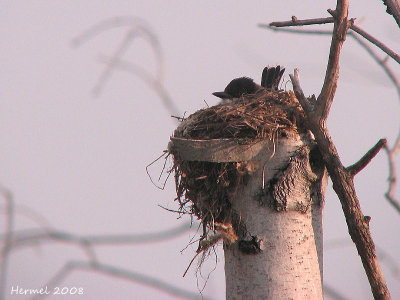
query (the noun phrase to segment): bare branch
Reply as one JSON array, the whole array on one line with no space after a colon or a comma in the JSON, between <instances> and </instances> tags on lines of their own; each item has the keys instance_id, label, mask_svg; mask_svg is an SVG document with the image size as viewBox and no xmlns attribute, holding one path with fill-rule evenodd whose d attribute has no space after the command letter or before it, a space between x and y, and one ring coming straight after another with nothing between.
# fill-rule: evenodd
<instances>
[{"instance_id":1,"label":"bare branch","mask_svg":"<svg viewBox=\"0 0 400 300\"><path fill-rule=\"evenodd\" d=\"M367 40L378 47L379 48L384 52L394 59L397 63L400 63L400 56L385 45L381 42L365 31L359 27L355 25L354 26L353 18L350 27L350 29L362 36ZM334 17L336 16L336 12L332 11L333 10L328 10L329 13Z\"/></svg>"},{"instance_id":2,"label":"bare branch","mask_svg":"<svg viewBox=\"0 0 400 300\"><path fill-rule=\"evenodd\" d=\"M336 11L328 10L328 12L334 17L325 18L307 19L301 20L293 19L290 21L286 21L272 22L269 24L259 24L258 26L262 28L266 28L270 29L296 33L304 32L305 33L320 34L331 33L331 31L311 30L305 30L301 31L284 29L281 27L288 27L310 25L333 23L334 19L336 16ZM392 58L398 63L400 63L400 56L384 44L367 32L356 25L351 21L348 27L353 31L364 37L368 41L375 45Z\"/></svg>"},{"instance_id":3,"label":"bare branch","mask_svg":"<svg viewBox=\"0 0 400 300\"><path fill-rule=\"evenodd\" d=\"M316 108L316 114L320 120L320 124L324 127L336 90L338 77L339 75L339 61L340 53L343 43L345 40L346 34L350 24L347 19L348 13L348 0L343 1L337 1L336 15L333 32L327 68L325 78L322 89L319 96L318 96Z\"/></svg>"},{"instance_id":4,"label":"bare branch","mask_svg":"<svg viewBox=\"0 0 400 300\"><path fill-rule=\"evenodd\" d=\"M389 185L388 190L385 194L385 196L391 205L400 213L400 203L395 199L394 194L396 178L394 159L398 149L400 148L400 133L399 133L392 151L386 145L385 148L388 156L389 166ZM387 59L381 59L367 43L352 31L347 34L361 45L382 68L392 82L396 89L400 100L400 83L396 76L387 63ZM376 45L385 52L391 54L391 57L396 60L399 56L380 42L353 24L350 28L364 37L369 41ZM261 27L266 27L275 31L280 31L301 34L309 34L330 35L332 31L326 30L299 30L266 26ZM296 95L299 99L303 98L297 93ZM295 94L297 89L294 86ZM334 15L336 13L329 11ZM291 22L285 22L288 24Z\"/></svg>"},{"instance_id":5,"label":"bare branch","mask_svg":"<svg viewBox=\"0 0 400 300\"><path fill-rule=\"evenodd\" d=\"M300 103L304 111L309 112L311 112L313 108L307 100L300 85L300 78L298 69L295 69L294 71L294 75L290 74L289 75L290 78L292 83L294 92Z\"/></svg>"},{"instance_id":6,"label":"bare branch","mask_svg":"<svg viewBox=\"0 0 400 300\"><path fill-rule=\"evenodd\" d=\"M400 213L400 205L399 201L395 199L395 195L396 173L394 161L396 155L400 147L400 132L399 132L393 147L391 150L386 144L385 149L388 155L389 171L389 186L385 196L389 203ZM389 66L386 59L381 59L370 45L369 43L368 43L358 35L351 31L349 31L347 36L349 36L352 38L366 50L367 52L383 70L393 84L396 89L398 97L400 101L400 82L397 77L393 71ZM290 33L303 34L332 35L332 32L328 30L313 30L295 29L281 28L267 27L271 30ZM298 94L296 95L301 103L301 96ZM291 82L299 87L299 83L296 84L294 80ZM294 85L294 90L296 94L296 88ZM296 70L295 73L296 76Z\"/></svg>"},{"instance_id":7,"label":"bare branch","mask_svg":"<svg viewBox=\"0 0 400 300\"><path fill-rule=\"evenodd\" d=\"M339 60L341 48L346 36L347 31L351 24L347 21L348 11L348 0L344 1L338 1L336 10L334 14L334 18L324 18L324 23L330 23L334 19L334 26L329 58L324 83L315 108L315 115L317 115L320 120L320 124L324 126L329 113L330 107L333 101L333 98L336 90L339 71ZM321 24L323 19L307 19L300 22L293 20L289 22L274 22L270 24L271 27L277 24L281 26L295 26L315 24Z\"/></svg>"},{"instance_id":8,"label":"bare branch","mask_svg":"<svg viewBox=\"0 0 400 300\"><path fill-rule=\"evenodd\" d=\"M388 65L386 59L381 59L375 52L370 45L362 39L357 35L352 32L348 32L348 36L350 36L366 50L369 55L373 58L378 65L382 67L382 68L393 84L397 91L399 99L400 101L400 83L395 74L392 70Z\"/></svg>"},{"instance_id":9,"label":"bare branch","mask_svg":"<svg viewBox=\"0 0 400 300\"><path fill-rule=\"evenodd\" d=\"M357 26L353 24L350 27L351 29L375 45L392 58L398 63L400 64L400 56L381 42L365 31Z\"/></svg>"},{"instance_id":10,"label":"bare branch","mask_svg":"<svg viewBox=\"0 0 400 300\"><path fill-rule=\"evenodd\" d=\"M387 7L386 12L394 17L395 20L399 27L400 27L400 6L398 1L396 0L383 0L384 5Z\"/></svg>"},{"instance_id":11,"label":"bare branch","mask_svg":"<svg viewBox=\"0 0 400 300\"><path fill-rule=\"evenodd\" d=\"M317 115L306 112L306 121L307 125L314 135L321 154L330 176L333 183L333 187L340 200L346 220L351 238L355 244L362 261L367 276L375 299L390 299L390 294L387 285L376 256L376 249L369 230L369 224L370 218L365 217L362 212L356 193L352 174L345 168L341 162L336 148L326 127L321 126L320 120Z\"/></svg>"},{"instance_id":12,"label":"bare branch","mask_svg":"<svg viewBox=\"0 0 400 300\"><path fill-rule=\"evenodd\" d=\"M351 31L347 32L347 36L352 38L363 47L372 58L382 67L384 71L392 82L396 89L400 100L400 83L395 74L392 70L388 65L386 59L381 59L375 52L372 48L365 40L360 38L358 35ZM312 35L332 35L332 30L318 30L298 29L280 28L270 27L266 27L271 30L288 33Z\"/></svg>"},{"instance_id":13,"label":"bare branch","mask_svg":"<svg viewBox=\"0 0 400 300\"><path fill-rule=\"evenodd\" d=\"M347 166L347 170L353 177L358 173L364 168L367 166L367 165L387 143L387 139L380 139L361 159L354 164L348 167Z\"/></svg>"},{"instance_id":14,"label":"bare branch","mask_svg":"<svg viewBox=\"0 0 400 300\"><path fill-rule=\"evenodd\" d=\"M294 16L293 16L291 21L273 22L269 23L268 25L266 24L260 24L257 26L262 27L279 27L296 26L311 25L318 24L322 24L333 23L334 21L334 17L309 19L299 20Z\"/></svg>"},{"instance_id":15,"label":"bare branch","mask_svg":"<svg viewBox=\"0 0 400 300\"><path fill-rule=\"evenodd\" d=\"M385 148L386 152L387 152L389 168L389 179L388 177L389 184L387 192L385 194L386 199L387 199L392 206L400 213L400 204L395 198L395 190L397 178L396 175L396 169L394 161L397 151L400 147L400 132L397 138L396 142L393 148L391 150L387 145Z\"/></svg>"}]
</instances>

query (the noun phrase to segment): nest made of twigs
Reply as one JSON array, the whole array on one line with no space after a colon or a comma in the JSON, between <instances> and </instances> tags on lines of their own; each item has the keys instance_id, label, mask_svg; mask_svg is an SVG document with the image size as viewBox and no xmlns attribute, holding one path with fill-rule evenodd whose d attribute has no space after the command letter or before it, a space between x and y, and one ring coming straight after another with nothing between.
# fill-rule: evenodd
<instances>
[{"instance_id":1,"label":"nest made of twigs","mask_svg":"<svg viewBox=\"0 0 400 300\"><path fill-rule=\"evenodd\" d=\"M174 132L174 137L179 137L191 139L211 139L228 138L249 140L271 138L276 131L283 135L294 130L299 127L299 114L301 110L299 103L293 92L279 92L262 90L254 95L244 96L236 100L200 110L188 117Z\"/></svg>"},{"instance_id":2,"label":"nest made of twigs","mask_svg":"<svg viewBox=\"0 0 400 300\"><path fill-rule=\"evenodd\" d=\"M293 92L261 90L254 95L243 96L236 100L199 110L184 120L174 132L174 137L180 138L205 140L214 139L234 139L241 144L250 144L261 139L273 139L298 133L302 127L302 111L299 103ZM240 184L245 184L248 177L246 162L217 162L181 160L179 154L171 151L173 155L177 196L181 212L189 213L200 219L203 224L203 237L207 236L207 228L214 228L214 223L234 224L230 200L230 196Z\"/></svg>"}]
</instances>

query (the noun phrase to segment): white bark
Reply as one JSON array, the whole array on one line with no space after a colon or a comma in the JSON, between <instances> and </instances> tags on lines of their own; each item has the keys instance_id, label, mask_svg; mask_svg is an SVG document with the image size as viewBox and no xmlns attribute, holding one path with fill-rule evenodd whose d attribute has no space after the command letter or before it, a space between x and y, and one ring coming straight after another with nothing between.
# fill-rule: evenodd
<instances>
[{"instance_id":1,"label":"white bark","mask_svg":"<svg viewBox=\"0 0 400 300\"><path fill-rule=\"evenodd\" d=\"M308 158L309 152L299 137L293 137L286 139L280 139L276 146L271 145L252 160L252 173L248 183L240 188L231 199L233 208L236 213L239 225L243 230L238 242L232 244L224 243L225 260L226 294L226 299L322 299L322 197L326 183L326 175L321 166L320 172L313 172L310 167ZM269 192L260 196L261 191L265 190L270 187Z\"/></svg>"}]
</instances>

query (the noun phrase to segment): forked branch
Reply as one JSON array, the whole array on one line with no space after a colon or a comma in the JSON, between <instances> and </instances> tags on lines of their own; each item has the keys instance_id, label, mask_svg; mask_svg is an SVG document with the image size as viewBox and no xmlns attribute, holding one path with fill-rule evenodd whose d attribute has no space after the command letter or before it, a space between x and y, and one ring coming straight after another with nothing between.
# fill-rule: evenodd
<instances>
[{"instance_id":1,"label":"forked branch","mask_svg":"<svg viewBox=\"0 0 400 300\"><path fill-rule=\"evenodd\" d=\"M371 289L375 299L390 299L390 294L387 288L385 280L376 256L375 246L369 230L369 224L370 218L364 216L361 210L354 186L353 177L355 173L368 163L377 152L383 146L384 142L382 141L376 146L357 163L353 167L346 169L342 164L335 146L326 127L325 123L335 94L339 71L339 65L340 51L349 27L351 23L347 20L348 8L348 1L344 0L342 1L338 0L336 10L333 14L335 18L335 23L333 32L328 64L324 83L317 102L314 104L314 108L310 111L311 102L306 99L300 85L298 71L291 77L295 93L299 100L306 114L306 121L307 125L314 135L317 143L330 176L333 183L333 187L339 198L344 212L350 235L357 248L370 283Z\"/></svg>"}]
</instances>

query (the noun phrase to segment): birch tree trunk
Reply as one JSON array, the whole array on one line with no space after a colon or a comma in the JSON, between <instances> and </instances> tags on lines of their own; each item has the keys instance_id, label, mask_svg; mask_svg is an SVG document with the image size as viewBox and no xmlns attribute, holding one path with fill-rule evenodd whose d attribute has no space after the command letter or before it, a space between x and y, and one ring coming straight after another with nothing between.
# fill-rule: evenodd
<instances>
[{"instance_id":1,"label":"birch tree trunk","mask_svg":"<svg viewBox=\"0 0 400 300\"><path fill-rule=\"evenodd\" d=\"M231 244L224 242L225 261L226 299L322 299L322 219L323 197L327 181L327 177L319 155L310 138L294 136L282 139L274 146L272 142L247 164L252 166L253 172L247 184L242 186L231 200L233 209L238 215L236 227L240 227L239 242Z\"/></svg>"}]
</instances>

